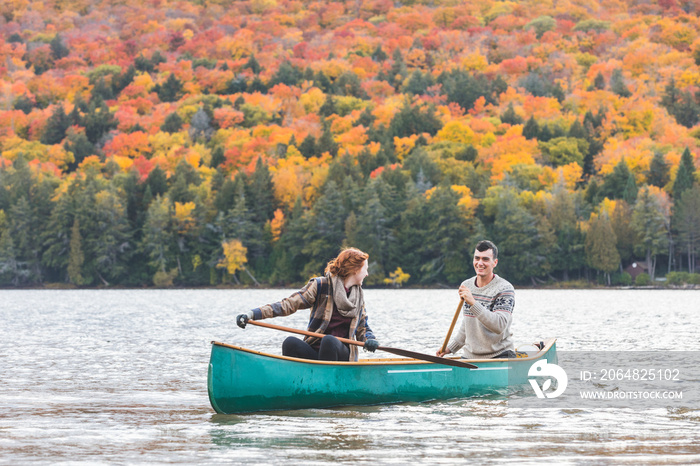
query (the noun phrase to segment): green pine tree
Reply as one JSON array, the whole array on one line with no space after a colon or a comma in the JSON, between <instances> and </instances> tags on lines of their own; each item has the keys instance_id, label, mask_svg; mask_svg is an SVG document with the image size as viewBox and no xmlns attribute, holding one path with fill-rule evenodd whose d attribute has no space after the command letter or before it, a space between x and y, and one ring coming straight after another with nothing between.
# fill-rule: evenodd
<instances>
[{"instance_id":1,"label":"green pine tree","mask_svg":"<svg viewBox=\"0 0 700 466\"><path fill-rule=\"evenodd\" d=\"M523 136L527 139L538 139L540 131L539 125L533 116L531 116L526 123L524 127L522 132Z\"/></svg>"},{"instance_id":2,"label":"green pine tree","mask_svg":"<svg viewBox=\"0 0 700 466\"><path fill-rule=\"evenodd\" d=\"M676 212L674 216L675 227L679 234L678 238L680 244L685 251L687 256L688 271L691 273L695 272L697 264L697 256L700 251L700 186L696 185L689 189L684 191L676 207Z\"/></svg>"},{"instance_id":3,"label":"green pine tree","mask_svg":"<svg viewBox=\"0 0 700 466\"><path fill-rule=\"evenodd\" d=\"M674 199L680 199L684 191L691 188L694 183L694 176L695 168L693 160L693 157L688 148L686 148L683 153L681 159L676 175L672 190L672 192Z\"/></svg>"},{"instance_id":4,"label":"green pine tree","mask_svg":"<svg viewBox=\"0 0 700 466\"><path fill-rule=\"evenodd\" d=\"M71 231L70 242L70 250L67 271L70 282L79 286L83 284L83 278L81 273L84 261L85 260L82 248L82 238L80 232L79 220L75 217Z\"/></svg>"},{"instance_id":5,"label":"green pine tree","mask_svg":"<svg viewBox=\"0 0 700 466\"><path fill-rule=\"evenodd\" d=\"M665 160L664 155L660 152L655 152L650 164L649 170L646 172L646 176L648 184L662 188L669 182L670 178L669 171L669 167Z\"/></svg>"},{"instance_id":6,"label":"green pine tree","mask_svg":"<svg viewBox=\"0 0 700 466\"><path fill-rule=\"evenodd\" d=\"M63 108L60 104L55 106L54 111L47 121L46 125L40 139L42 144L60 144L66 136L66 132L70 126L71 123Z\"/></svg>"}]
</instances>

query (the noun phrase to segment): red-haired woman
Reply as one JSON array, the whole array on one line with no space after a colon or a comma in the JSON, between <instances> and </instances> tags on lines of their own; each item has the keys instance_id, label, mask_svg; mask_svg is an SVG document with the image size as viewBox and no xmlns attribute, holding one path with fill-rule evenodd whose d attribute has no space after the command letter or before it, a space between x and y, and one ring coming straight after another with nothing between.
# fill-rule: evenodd
<instances>
[{"instance_id":1,"label":"red-haired woman","mask_svg":"<svg viewBox=\"0 0 700 466\"><path fill-rule=\"evenodd\" d=\"M324 276L313 278L299 291L282 301L257 308L237 316L237 324L244 329L248 321L290 315L300 309L312 308L308 330L327 335L321 339L307 336L304 340L294 337L288 337L283 343L282 352L286 356L308 359L338 361L358 361L357 346L343 344L337 337L347 338L365 343L365 349L374 352L379 345L367 322L362 285L363 280L368 274L368 254L354 248L347 248L327 264Z\"/></svg>"}]
</instances>

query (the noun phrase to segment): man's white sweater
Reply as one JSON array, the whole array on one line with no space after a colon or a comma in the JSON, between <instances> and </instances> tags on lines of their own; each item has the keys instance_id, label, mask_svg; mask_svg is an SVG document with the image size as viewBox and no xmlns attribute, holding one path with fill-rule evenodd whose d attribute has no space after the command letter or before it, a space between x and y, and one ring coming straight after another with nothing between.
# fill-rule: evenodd
<instances>
[{"instance_id":1,"label":"man's white sweater","mask_svg":"<svg viewBox=\"0 0 700 466\"><path fill-rule=\"evenodd\" d=\"M464 357L471 359L485 359L492 358L508 350L514 351L511 328L512 314L515 304L515 294L513 286L506 280L494 274L494 278L486 285L482 287L476 287L476 276L465 281L461 284L467 286L475 299L475 304L471 306L464 303L462 321L457 333L449 343L448 348L452 353L456 353L460 348L464 347Z\"/></svg>"}]
</instances>

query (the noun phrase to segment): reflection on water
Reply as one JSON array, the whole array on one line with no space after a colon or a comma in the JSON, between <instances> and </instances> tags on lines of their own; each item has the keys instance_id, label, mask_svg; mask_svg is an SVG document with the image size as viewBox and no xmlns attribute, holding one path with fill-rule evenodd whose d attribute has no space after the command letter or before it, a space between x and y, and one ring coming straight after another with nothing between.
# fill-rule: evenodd
<instances>
[{"instance_id":1,"label":"reflection on water","mask_svg":"<svg viewBox=\"0 0 700 466\"><path fill-rule=\"evenodd\" d=\"M292 290L215 290L129 291L0 291L0 464L54 464L58 462L147 463L309 464L362 462L379 464L412 461L435 464L511 462L524 463L700 463L700 411L694 408L612 409L521 409L508 405L519 393L420 403L290 411L225 416L213 413L206 392L206 375L211 339L278 354L285 334L261 328L237 329L234 320L236 313L289 295ZM548 291L520 290L518 294L513 328L516 342L528 343L554 335L560 350L576 351L647 350L652 361L655 350L698 350L698 291ZM452 290L367 290L370 324L382 344L432 354L442 343L458 298ZM303 311L279 323L303 329L309 313Z\"/></svg>"}]
</instances>

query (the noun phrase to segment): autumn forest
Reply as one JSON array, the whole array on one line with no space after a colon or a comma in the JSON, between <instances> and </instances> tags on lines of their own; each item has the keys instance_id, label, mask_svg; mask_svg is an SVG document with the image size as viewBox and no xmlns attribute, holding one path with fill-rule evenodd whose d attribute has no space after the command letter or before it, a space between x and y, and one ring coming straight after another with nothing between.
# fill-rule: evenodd
<instances>
[{"instance_id":1,"label":"autumn forest","mask_svg":"<svg viewBox=\"0 0 700 466\"><path fill-rule=\"evenodd\" d=\"M7 0L0 7L0 286L294 286L319 273L343 246L355 246L370 253L369 286L452 286L473 274L471 258L476 240L489 238L500 247L498 273L518 285L645 285L663 280L676 285L700 283L697 258L700 249L700 4L697 0L428 1L156 0ZM643 264L645 273L633 277L624 269L633 263Z\"/></svg>"}]
</instances>

